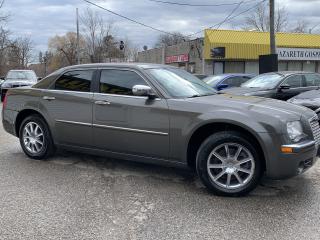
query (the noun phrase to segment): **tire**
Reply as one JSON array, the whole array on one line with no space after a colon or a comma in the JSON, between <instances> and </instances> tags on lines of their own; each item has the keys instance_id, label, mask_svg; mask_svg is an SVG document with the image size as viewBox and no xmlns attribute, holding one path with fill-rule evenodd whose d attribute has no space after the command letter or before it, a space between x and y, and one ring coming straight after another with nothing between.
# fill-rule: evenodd
<instances>
[{"instance_id":1,"label":"tire","mask_svg":"<svg viewBox=\"0 0 320 240\"><path fill-rule=\"evenodd\" d=\"M24 119L20 126L19 133L20 144L25 154L30 158L38 160L43 160L47 159L53 155L55 151L55 147L53 142L49 128L47 124L41 116L35 114L29 116ZM42 144L39 143L42 142Z\"/></svg>"},{"instance_id":2,"label":"tire","mask_svg":"<svg viewBox=\"0 0 320 240\"><path fill-rule=\"evenodd\" d=\"M198 151L196 161L196 169L199 176L204 185L214 194L224 196L242 196L247 194L255 188L259 183L263 172L262 163L263 159L257 152L257 146L244 135L238 132L232 131L225 131L216 133L207 138L201 145ZM229 152L229 157L227 157L227 152Z\"/></svg>"}]
</instances>

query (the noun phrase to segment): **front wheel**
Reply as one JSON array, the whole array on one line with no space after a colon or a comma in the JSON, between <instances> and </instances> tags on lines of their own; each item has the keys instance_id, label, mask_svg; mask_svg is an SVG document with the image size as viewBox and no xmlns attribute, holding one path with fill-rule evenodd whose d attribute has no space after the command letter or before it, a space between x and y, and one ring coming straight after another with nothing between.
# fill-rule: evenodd
<instances>
[{"instance_id":1,"label":"front wheel","mask_svg":"<svg viewBox=\"0 0 320 240\"><path fill-rule=\"evenodd\" d=\"M218 195L231 196L239 196L247 194L256 187L260 180L262 175L262 159L256 150L257 148L246 136L237 132L229 131L224 132L220 132L212 135L203 142L198 151L197 158L197 171L200 178L206 187L214 193Z\"/></svg>"},{"instance_id":2,"label":"front wheel","mask_svg":"<svg viewBox=\"0 0 320 240\"><path fill-rule=\"evenodd\" d=\"M20 143L23 150L27 156L33 159L46 159L54 153L55 149L51 135L48 127L45 121L38 115L32 115L24 119L20 127L19 133Z\"/></svg>"}]
</instances>

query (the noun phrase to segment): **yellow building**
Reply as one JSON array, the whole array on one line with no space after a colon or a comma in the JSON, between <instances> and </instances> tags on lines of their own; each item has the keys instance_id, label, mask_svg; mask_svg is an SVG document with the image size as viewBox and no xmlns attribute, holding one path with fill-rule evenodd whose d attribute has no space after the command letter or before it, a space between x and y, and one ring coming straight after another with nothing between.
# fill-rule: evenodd
<instances>
[{"instance_id":1,"label":"yellow building","mask_svg":"<svg viewBox=\"0 0 320 240\"><path fill-rule=\"evenodd\" d=\"M270 47L269 32L244 31L224 30L206 30L204 38L204 52L205 64L204 69L206 74L235 73L259 73L259 55L265 55L270 53ZM279 64L279 71L305 71L320 72L320 34L281 33L276 33L276 41ZM216 57L211 53L215 48L224 51L224 57Z\"/></svg>"}]
</instances>

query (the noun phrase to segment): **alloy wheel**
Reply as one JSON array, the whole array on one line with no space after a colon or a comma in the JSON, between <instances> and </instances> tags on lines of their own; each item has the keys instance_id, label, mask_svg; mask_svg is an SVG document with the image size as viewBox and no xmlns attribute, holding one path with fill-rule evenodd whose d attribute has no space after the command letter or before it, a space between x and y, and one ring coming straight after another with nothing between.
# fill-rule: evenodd
<instances>
[{"instance_id":1,"label":"alloy wheel","mask_svg":"<svg viewBox=\"0 0 320 240\"><path fill-rule=\"evenodd\" d=\"M228 189L237 189L242 187L249 183L253 176L255 169L255 162L253 156L249 150L241 144L235 143L225 143L216 147L209 155L207 162L207 170L210 177L213 182L217 185L223 188Z\"/></svg>"},{"instance_id":2,"label":"alloy wheel","mask_svg":"<svg viewBox=\"0 0 320 240\"><path fill-rule=\"evenodd\" d=\"M26 124L23 130L23 139L24 147L32 154L37 154L41 152L44 146L44 133L42 129L37 123L33 122L30 122Z\"/></svg>"}]
</instances>

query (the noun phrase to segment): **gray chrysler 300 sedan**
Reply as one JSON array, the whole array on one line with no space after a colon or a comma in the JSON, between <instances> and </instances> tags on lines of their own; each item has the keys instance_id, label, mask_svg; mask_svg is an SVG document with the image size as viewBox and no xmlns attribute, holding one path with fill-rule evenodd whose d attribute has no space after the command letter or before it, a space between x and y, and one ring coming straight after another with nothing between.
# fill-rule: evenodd
<instances>
[{"instance_id":1,"label":"gray chrysler 300 sedan","mask_svg":"<svg viewBox=\"0 0 320 240\"><path fill-rule=\"evenodd\" d=\"M222 195L243 195L255 188L264 172L268 177L275 179L288 178L302 173L316 162L320 132L317 115L309 109L280 101L256 97L236 96L216 93L212 88L192 75L180 69L163 65L141 64L94 64L68 67L55 72L33 86L9 90L3 103L3 125L6 131L20 138L22 148L26 155L35 159L45 159L52 155L57 147L103 155L114 158L194 168L203 182L212 192Z\"/></svg>"}]
</instances>

